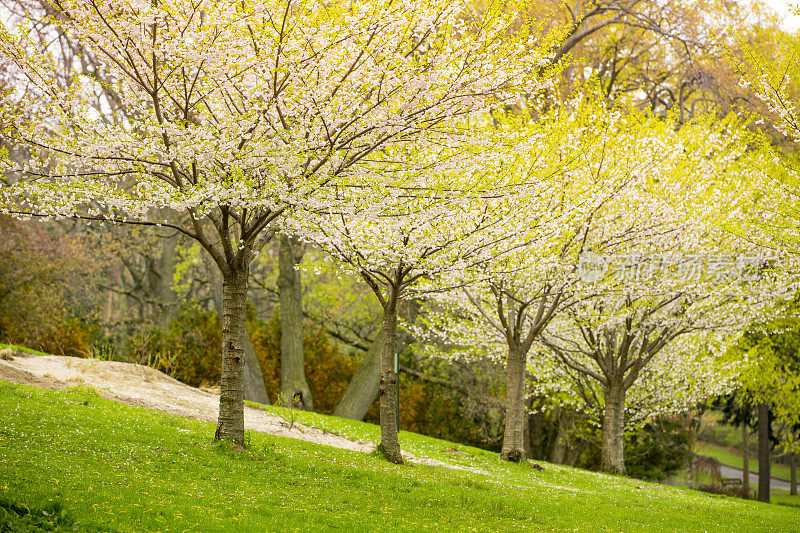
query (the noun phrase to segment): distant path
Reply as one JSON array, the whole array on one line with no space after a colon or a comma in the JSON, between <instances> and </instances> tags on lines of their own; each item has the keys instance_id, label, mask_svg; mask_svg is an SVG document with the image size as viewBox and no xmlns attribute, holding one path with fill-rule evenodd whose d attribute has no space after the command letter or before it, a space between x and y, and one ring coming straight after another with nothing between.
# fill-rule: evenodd
<instances>
[{"instance_id":1,"label":"distant path","mask_svg":"<svg viewBox=\"0 0 800 533\"><path fill-rule=\"evenodd\" d=\"M743 475L742 469L737 468L722 464L720 466L720 472L723 477L742 479ZM790 483L787 481L779 478L771 477L770 489L784 490L789 491L790 489ZM751 488L758 485L758 474L751 472L749 475Z\"/></svg>"}]
</instances>

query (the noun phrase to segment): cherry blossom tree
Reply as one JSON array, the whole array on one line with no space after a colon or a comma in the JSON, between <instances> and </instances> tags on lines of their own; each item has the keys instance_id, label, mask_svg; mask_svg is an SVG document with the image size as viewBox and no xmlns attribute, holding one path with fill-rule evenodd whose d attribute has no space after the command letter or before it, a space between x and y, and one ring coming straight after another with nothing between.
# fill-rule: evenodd
<instances>
[{"instance_id":1,"label":"cherry blossom tree","mask_svg":"<svg viewBox=\"0 0 800 533\"><path fill-rule=\"evenodd\" d=\"M740 361L727 358L725 349L732 337L715 331L701 331L680 336L664 346L639 372L636 378L625 392L623 425L625 430L633 429L664 416L681 414L709 399L728 393L738 387L742 366ZM592 358L581 360L586 367L575 371L575 361L571 358L568 366L562 357L546 346L546 342L539 342L533 349L535 355L529 359L529 373L537 379L531 381L531 394L550 398L555 403L586 414L595 425L602 429L605 416L604 385L591 374L601 375L603 371Z\"/></svg>"},{"instance_id":2,"label":"cherry blossom tree","mask_svg":"<svg viewBox=\"0 0 800 533\"><path fill-rule=\"evenodd\" d=\"M725 182L746 183L746 177L753 169L770 167L767 153L750 151L740 130L708 132L695 128L683 133L675 132L681 164L649 177L647 186L638 192L641 202L615 221L630 229L605 257L589 256L588 282L579 289L586 296L557 317L540 341L570 370L600 384L604 409L601 460L603 470L624 473L623 434L627 393L653 365L676 371L690 367L673 359L680 353L694 362L700 349L685 347L668 352L667 363L658 360L667 346L674 347L683 336L712 332L722 337L731 336L768 311L771 302L790 293L796 285L790 260L763 259L759 248L727 231L719 219L719 205L732 202L739 191L728 188ZM672 388L662 379L665 393L675 395L680 388ZM702 183L703 195L696 194ZM694 147L687 141L690 134Z\"/></svg>"},{"instance_id":3,"label":"cherry blossom tree","mask_svg":"<svg viewBox=\"0 0 800 533\"><path fill-rule=\"evenodd\" d=\"M538 26L520 16L522 3L490 2L479 10L441 0L406 2L328 2L287 1L207 3L184 0L140 1L57 0L46 17L96 59L97 77L75 69L65 85L49 75L63 57L29 30L43 21L27 20L1 30L0 51L26 80L28 91L9 94L36 116L3 115L4 137L31 150L31 159L21 166L8 165L2 169L20 178L0 190L2 212L19 216L76 217L107 222L171 227L200 242L223 275L222 364L220 407L216 438L244 443L242 388L244 313L250 261L276 233L278 220L294 207L317 207L316 193L337 183L346 183L351 173L383 147L413 141L419 133L434 128L447 133L449 121L516 99L519 92L534 93L541 83L540 74L548 62ZM91 103L109 85L119 100L103 109Z\"/></svg>"},{"instance_id":4,"label":"cherry blossom tree","mask_svg":"<svg viewBox=\"0 0 800 533\"><path fill-rule=\"evenodd\" d=\"M666 318L693 310L685 299L677 298L647 302L630 299L618 301L619 306L611 312L613 299L607 298L595 302L595 307L584 306L556 319L541 340L559 362L563 364L577 394L588 406L602 409L602 433L601 468L608 472L624 473L623 436L625 425L657 415L683 411L709 395L731 391L733 380L730 374L716 371L713 365L721 350L704 357L702 353L706 338L698 334L710 324L700 325L698 316L680 321ZM676 344L682 336L691 336L693 342L684 347ZM727 321L724 325L741 326L741 323ZM719 317L729 317L719 309ZM714 326L722 328L722 320Z\"/></svg>"},{"instance_id":5,"label":"cherry blossom tree","mask_svg":"<svg viewBox=\"0 0 800 533\"><path fill-rule=\"evenodd\" d=\"M502 459L519 462L523 454L525 368L527 355L536 338L558 310L570 301L568 288L572 281L585 230L584 224L607 199L604 191L587 181L581 181L582 169L588 168L595 155L589 148L604 145L610 116L602 100L578 98L533 121L528 117L507 117L493 134L503 137L513 158L507 158L496 179L513 188L513 198L519 207L513 210L505 228L506 253L495 253L471 264L467 270L458 272L460 283L450 282L457 290L431 295L438 308L431 308L424 319L424 326L416 328L418 337L433 342L433 346L446 345L464 347L471 353L493 354L499 345L505 345L507 393Z\"/></svg>"},{"instance_id":6,"label":"cherry blossom tree","mask_svg":"<svg viewBox=\"0 0 800 533\"><path fill-rule=\"evenodd\" d=\"M524 402L527 359L532 346L554 316L588 296L577 287L579 259L586 250L598 252L628 241L636 235L663 231L664 221L652 212L653 203L646 190L665 176L682 172L690 165L686 153L700 149L689 133L676 133L669 122L623 107L608 107L604 100L589 93L534 121L516 124L503 134L520 141L516 148L526 155L516 160L514 167L508 165L500 171L525 176L525 187L539 192L529 196L509 228L515 228L521 238L511 254L496 255L486 262L473 265L468 276L475 282L455 291L436 297L444 311L427 315L428 327L458 352L465 351L506 359L506 414L502 458L517 461L524 453ZM668 198L662 197L659 205L668 206Z\"/></svg>"},{"instance_id":7,"label":"cherry blossom tree","mask_svg":"<svg viewBox=\"0 0 800 533\"><path fill-rule=\"evenodd\" d=\"M379 397L380 401L381 449L391 462L403 462L398 438L396 390L397 383L396 352L399 302L432 291L450 289L450 283L468 269L468 265L481 261L510 247L508 230L514 203L511 192L503 188L508 184L493 181L497 168L505 163L500 144L486 143L480 132L487 129L479 124L456 144L446 145L438 134L426 136L425 150L384 151L384 164L363 170L364 187L352 185L335 193L336 197L348 197L348 212L330 213L315 218L316 229L308 235L319 245L349 265L371 288L383 310ZM398 162L395 170L384 165L389 159ZM478 140L476 144L466 144L469 136ZM367 183L380 183L380 188L366 187Z\"/></svg>"},{"instance_id":8,"label":"cherry blossom tree","mask_svg":"<svg viewBox=\"0 0 800 533\"><path fill-rule=\"evenodd\" d=\"M468 275L475 283L436 297L443 310L427 314L427 329L438 333L439 341L456 353L478 354L506 360L506 414L502 458L518 461L523 455L525 375L530 350L555 317L591 318L596 310L588 303L605 294L594 286L581 283L580 271L592 267L592 258L607 251L615 253L700 253L699 241L714 250L731 239L722 232L719 205L730 204L738 191L727 186L756 168L768 168L764 153L746 158L749 136L733 123L701 120L677 129L674 122L624 108L606 108L604 103L578 99L572 111L565 105L564 116L551 123L571 133L564 139L552 134L545 119L528 125L524 135L541 140L529 143L530 154L547 155L520 160L519 173L538 183L541 193L534 202L528 202L511 227L531 227L528 239L512 252L472 266ZM677 329L657 340L647 333L651 357L675 337ZM652 303L657 307L675 304L671 294ZM547 157L559 162L559 172L553 172ZM613 296L623 289L617 286L608 289ZM635 364L644 367L650 359L645 358ZM615 307L607 304L603 309L608 312ZM549 336L553 350L559 347ZM645 287L632 287L633 293Z\"/></svg>"}]
</instances>

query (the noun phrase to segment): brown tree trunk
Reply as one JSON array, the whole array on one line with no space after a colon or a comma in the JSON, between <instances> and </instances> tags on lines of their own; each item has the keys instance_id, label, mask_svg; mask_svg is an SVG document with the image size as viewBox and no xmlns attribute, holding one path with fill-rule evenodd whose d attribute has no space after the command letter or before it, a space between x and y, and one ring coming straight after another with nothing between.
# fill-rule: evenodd
<instances>
[{"instance_id":1,"label":"brown tree trunk","mask_svg":"<svg viewBox=\"0 0 800 533\"><path fill-rule=\"evenodd\" d=\"M266 405L270 404L269 397L266 388L263 375L257 355L255 352L250 335L247 333L244 338L244 354L245 358L244 375L244 398L249 401Z\"/></svg>"},{"instance_id":2,"label":"brown tree trunk","mask_svg":"<svg viewBox=\"0 0 800 533\"><path fill-rule=\"evenodd\" d=\"M507 385L506 402L505 425L500 460L519 462L524 456L525 411L524 406L525 378L525 355L518 349L509 349L506 371L506 381Z\"/></svg>"},{"instance_id":3,"label":"brown tree trunk","mask_svg":"<svg viewBox=\"0 0 800 533\"><path fill-rule=\"evenodd\" d=\"M532 459L543 459L543 442L542 413L538 411L528 416L528 428L530 449L528 457Z\"/></svg>"},{"instance_id":4,"label":"brown tree trunk","mask_svg":"<svg viewBox=\"0 0 800 533\"><path fill-rule=\"evenodd\" d=\"M279 250L279 274L277 282L279 288L281 327L281 398L283 404L311 411L313 410L313 398L305 376L301 279L300 272L294 267L301 261L302 253L298 250L301 245L297 239L281 235Z\"/></svg>"},{"instance_id":5,"label":"brown tree trunk","mask_svg":"<svg viewBox=\"0 0 800 533\"><path fill-rule=\"evenodd\" d=\"M797 468L798 458L797 454L792 453L790 457L790 495L797 495Z\"/></svg>"},{"instance_id":6,"label":"brown tree trunk","mask_svg":"<svg viewBox=\"0 0 800 533\"><path fill-rule=\"evenodd\" d=\"M568 414L562 409L558 409L553 411L557 419L554 428L552 439L552 444L550 452L550 462L557 464L563 464L565 460L567 448L567 444Z\"/></svg>"},{"instance_id":7,"label":"brown tree trunk","mask_svg":"<svg viewBox=\"0 0 800 533\"><path fill-rule=\"evenodd\" d=\"M609 384L604 389L604 396L605 408L602 432L601 469L606 472L620 474L625 474L623 442L624 428L624 414L625 392L621 382L613 383L609 380Z\"/></svg>"},{"instance_id":8,"label":"brown tree trunk","mask_svg":"<svg viewBox=\"0 0 800 533\"><path fill-rule=\"evenodd\" d=\"M742 493L749 498L750 492L750 473L749 468L750 452L749 431L746 423L742 423L742 455L743 459L742 488Z\"/></svg>"},{"instance_id":9,"label":"brown tree trunk","mask_svg":"<svg viewBox=\"0 0 800 533\"><path fill-rule=\"evenodd\" d=\"M122 284L122 280L124 275L124 269L120 260L116 260L111 263L108 274L108 283L110 288L105 291L104 300L102 308L102 321L106 336L112 337L117 330L117 324L121 313L124 314L127 303L120 295L120 293L110 289L118 287Z\"/></svg>"},{"instance_id":10,"label":"brown tree trunk","mask_svg":"<svg viewBox=\"0 0 800 533\"><path fill-rule=\"evenodd\" d=\"M357 420L362 420L378 394L380 382L383 345L383 327L381 326L374 340L367 350L361 362L349 384L345 393L334 411L335 416Z\"/></svg>"},{"instance_id":11,"label":"brown tree trunk","mask_svg":"<svg viewBox=\"0 0 800 533\"><path fill-rule=\"evenodd\" d=\"M244 337L244 353L245 359L244 372L244 396L245 400L262 404L269 405L270 401L265 385L262 371L249 334ZM223 295L222 284L219 280L220 276L218 268L210 257L204 253L203 258L207 277L210 285L212 300L222 323L223 319Z\"/></svg>"},{"instance_id":12,"label":"brown tree trunk","mask_svg":"<svg viewBox=\"0 0 800 533\"><path fill-rule=\"evenodd\" d=\"M159 326L165 329L178 311L178 303L177 296L172 289L172 284L176 263L177 249L180 239L180 235L176 231L173 235L160 239L161 252L155 263L156 269L154 283L154 299L157 304L157 315Z\"/></svg>"},{"instance_id":13,"label":"brown tree trunk","mask_svg":"<svg viewBox=\"0 0 800 533\"><path fill-rule=\"evenodd\" d=\"M532 397L524 400L524 411L525 409L524 417L523 448L524 452L523 457L527 459L533 459L531 436L531 418L529 414L533 399Z\"/></svg>"},{"instance_id":14,"label":"brown tree trunk","mask_svg":"<svg viewBox=\"0 0 800 533\"><path fill-rule=\"evenodd\" d=\"M248 335L246 325L246 307L249 269L245 267L224 276L223 284L222 343L222 368L220 386L220 398L218 424L214 440L229 440L240 446L244 446L244 389L243 374L245 363L245 339Z\"/></svg>"},{"instance_id":15,"label":"brown tree trunk","mask_svg":"<svg viewBox=\"0 0 800 533\"><path fill-rule=\"evenodd\" d=\"M771 444L769 440L769 405L765 403L758 404L758 458L759 468L758 479L759 483L758 488L758 501L770 503L771 459Z\"/></svg>"},{"instance_id":16,"label":"brown tree trunk","mask_svg":"<svg viewBox=\"0 0 800 533\"><path fill-rule=\"evenodd\" d=\"M569 447L563 464L574 467L583 452L586 448L587 444L585 441L581 441L576 443Z\"/></svg>"},{"instance_id":17,"label":"brown tree trunk","mask_svg":"<svg viewBox=\"0 0 800 533\"><path fill-rule=\"evenodd\" d=\"M403 463L398 435L397 414L397 375L395 371L395 355L397 332L397 295L391 294L388 299L384 310L383 329L383 348L381 358L381 369L379 389L380 405L381 449L389 461L398 464Z\"/></svg>"}]
</instances>

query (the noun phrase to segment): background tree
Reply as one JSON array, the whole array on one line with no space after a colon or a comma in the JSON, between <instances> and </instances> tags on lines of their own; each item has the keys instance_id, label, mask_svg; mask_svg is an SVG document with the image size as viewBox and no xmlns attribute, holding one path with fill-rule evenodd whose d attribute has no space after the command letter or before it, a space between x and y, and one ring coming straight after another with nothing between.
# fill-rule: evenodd
<instances>
[{"instance_id":1,"label":"background tree","mask_svg":"<svg viewBox=\"0 0 800 533\"><path fill-rule=\"evenodd\" d=\"M757 427L756 411L753 406L744 401L742 394L735 392L723 397L718 398L713 405L720 408L724 416L723 420L727 423L741 427L742 437L742 457L743 461L742 476L742 491L746 498L750 496L750 478L749 474L750 450L750 432Z\"/></svg>"},{"instance_id":2,"label":"background tree","mask_svg":"<svg viewBox=\"0 0 800 533\"><path fill-rule=\"evenodd\" d=\"M280 240L278 285L280 298L281 328L281 398L284 404L297 406L304 409L313 411L313 398L305 378L303 340L302 290L299 266L304 252L303 245L297 238L281 235Z\"/></svg>"},{"instance_id":3,"label":"background tree","mask_svg":"<svg viewBox=\"0 0 800 533\"><path fill-rule=\"evenodd\" d=\"M769 502L770 494L769 475L763 475L770 470L773 444L777 445L788 454L797 453L798 447L795 429L800 421L800 369L798 355L800 332L796 315L796 302L791 301L779 307L782 316L750 328L731 349L731 357L744 360L744 364L741 373L741 386L738 392L744 404L757 412L759 479L758 499ZM781 432L773 431L778 427L784 428Z\"/></svg>"}]
</instances>

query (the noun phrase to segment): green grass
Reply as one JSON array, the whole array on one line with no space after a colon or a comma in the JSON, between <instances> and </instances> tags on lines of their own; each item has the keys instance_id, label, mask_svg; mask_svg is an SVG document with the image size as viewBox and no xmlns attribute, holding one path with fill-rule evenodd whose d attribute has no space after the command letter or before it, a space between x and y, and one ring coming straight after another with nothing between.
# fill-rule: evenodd
<instances>
[{"instance_id":1,"label":"green grass","mask_svg":"<svg viewBox=\"0 0 800 533\"><path fill-rule=\"evenodd\" d=\"M771 494L771 499L772 503L788 506L796 507L800 511L800 495L791 496L785 493L783 494Z\"/></svg>"},{"instance_id":2,"label":"green grass","mask_svg":"<svg viewBox=\"0 0 800 533\"><path fill-rule=\"evenodd\" d=\"M33 349L22 346L11 344L6 344L0 343L0 349L6 349L6 348L18 351L29 353L36 355L43 356L49 356L49 354Z\"/></svg>"},{"instance_id":3,"label":"green grass","mask_svg":"<svg viewBox=\"0 0 800 533\"><path fill-rule=\"evenodd\" d=\"M705 442L697 442L694 447L694 452L699 455L709 456L715 458L726 465L741 469L744 463L743 459L738 452L718 445ZM788 481L790 478L790 468L773 463L771 467L771 476ZM751 472L758 473L758 462L756 458L752 458L749 462Z\"/></svg>"},{"instance_id":4,"label":"green grass","mask_svg":"<svg viewBox=\"0 0 800 533\"><path fill-rule=\"evenodd\" d=\"M441 459L486 471L482 473L437 467L392 465L373 454L358 453L255 432L247 433L248 453L234 453L225 446L211 443L214 425L102 400L92 389L49 391L0 382L0 521L0 529L140 531L390 531L514 531L524 529L544 531L793 531L800 520L800 510L790 506L760 504L548 464L540 472L525 464L500 463L496 454L401 432L402 446L417 456ZM268 410L335 432L374 441L378 431L375 426L307 413L293 413L269 406Z\"/></svg>"}]
</instances>

